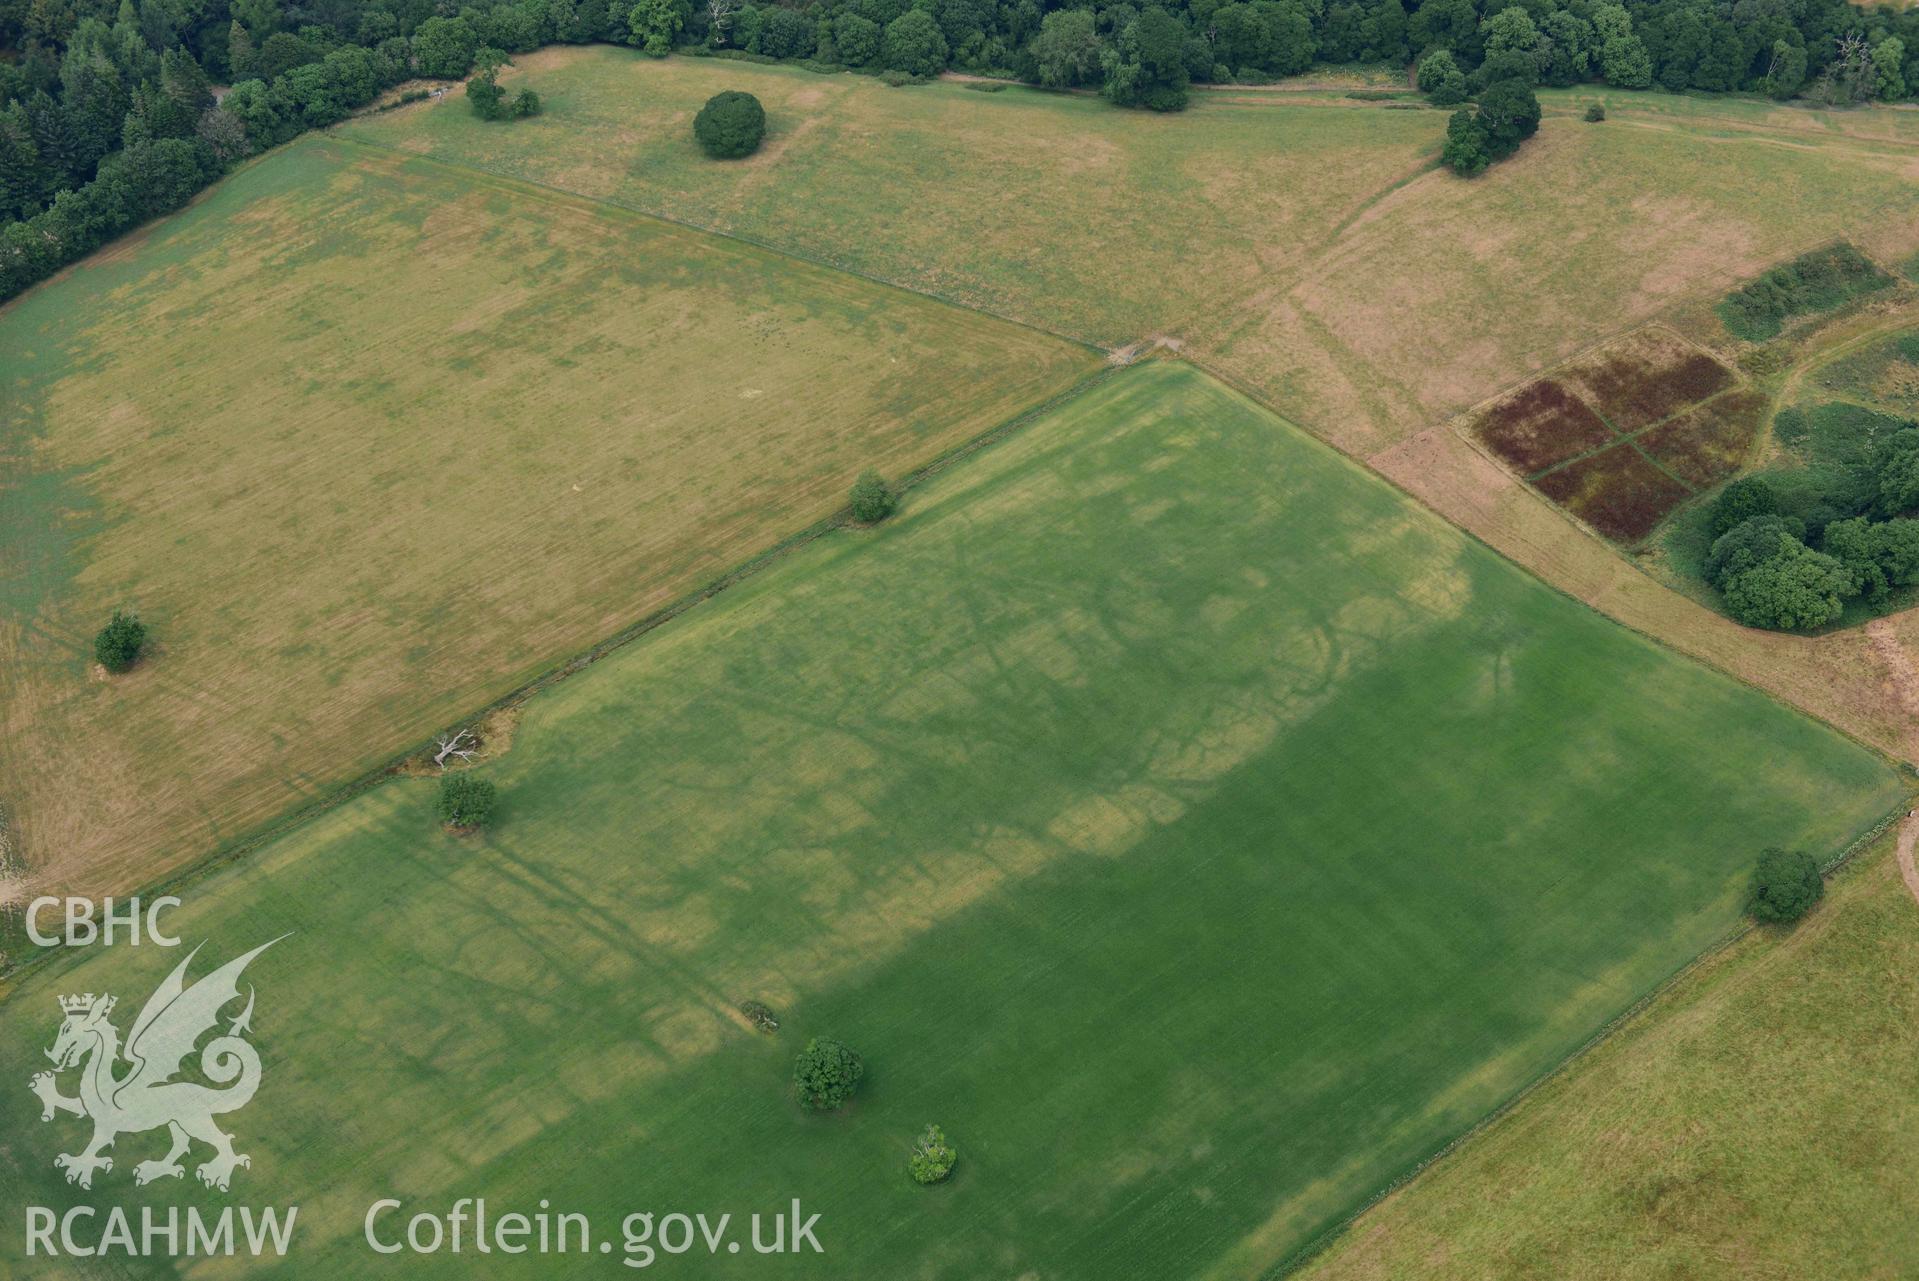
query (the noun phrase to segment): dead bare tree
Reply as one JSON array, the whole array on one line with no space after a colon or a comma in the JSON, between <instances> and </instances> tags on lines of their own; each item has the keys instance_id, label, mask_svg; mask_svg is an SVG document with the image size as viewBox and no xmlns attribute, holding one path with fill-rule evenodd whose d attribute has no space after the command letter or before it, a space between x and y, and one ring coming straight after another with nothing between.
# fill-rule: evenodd
<instances>
[{"instance_id":1,"label":"dead bare tree","mask_svg":"<svg viewBox=\"0 0 1919 1281\"><path fill-rule=\"evenodd\" d=\"M716 44L725 44L728 38L731 24L739 8L739 0L708 0L709 24Z\"/></svg>"},{"instance_id":2,"label":"dead bare tree","mask_svg":"<svg viewBox=\"0 0 1919 1281\"><path fill-rule=\"evenodd\" d=\"M450 757L456 757L463 762L470 761L478 747L470 730L463 729L451 736L441 736L436 741L437 751L434 757L434 763L444 772ZM463 743L473 743L473 746L462 746Z\"/></svg>"}]
</instances>

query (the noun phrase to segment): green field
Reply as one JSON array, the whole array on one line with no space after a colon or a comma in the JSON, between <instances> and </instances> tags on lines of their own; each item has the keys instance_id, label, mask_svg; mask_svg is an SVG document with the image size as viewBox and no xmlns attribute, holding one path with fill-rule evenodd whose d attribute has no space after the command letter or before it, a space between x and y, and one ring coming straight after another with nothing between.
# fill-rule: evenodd
<instances>
[{"instance_id":1,"label":"green field","mask_svg":"<svg viewBox=\"0 0 1919 1281\"><path fill-rule=\"evenodd\" d=\"M835 511L864 466L898 476L1020 413L1101 366L1100 353L988 317L631 213L323 137L308 137L238 172L194 205L0 310L0 667L0 798L28 864L44 888L124 893L332 789ZM92 634L121 605L135 606L156 631L154 659L112 682L89 677Z\"/></svg>"},{"instance_id":2,"label":"green field","mask_svg":"<svg viewBox=\"0 0 1919 1281\"><path fill-rule=\"evenodd\" d=\"M1494 1126L1371 1213L1301 1276L1301 1281L1417 1281L1596 1278L1612 1281L1749 1281L1753 1278L1901 1278L1919 1275L1919 1183L1910 1177L1912 1152L1919 1151L1919 988L1919 912L1895 868L1888 841L1835 883L1828 901L1789 935L1757 932L1694 975Z\"/></svg>"},{"instance_id":3,"label":"green field","mask_svg":"<svg viewBox=\"0 0 1919 1281\"><path fill-rule=\"evenodd\" d=\"M1150 363L1112 377L911 495L897 522L830 536L529 702L510 751L481 768L503 791L500 824L482 840L435 832L430 780L394 780L186 886L178 926L220 959L293 929L253 970L267 1084L233 1125L253 1159L234 1200L302 1205L293 1276L379 1275L358 1234L365 1206L382 1195L441 1212L460 1196L589 1212L607 1233L626 1210L771 1211L798 1195L821 1219L824 1260L787 1267L749 1256L685 1264L699 1275L1247 1277L1279 1262L1584 1043L1606 1021L1730 929L1754 850L1776 842L1835 853L1901 798L1880 760L1745 687L1685 661L1549 590L1296 430L1181 364ZM120 947L34 971L0 1007L0 1081L25 1082L58 1023L56 992L114 990L127 1016L176 956ZM152 1136L122 1140L118 1169L87 1194L62 1184L50 1161L78 1137L71 1119L40 1127L17 1092L0 1135L0 1188L11 1206L118 1199ZM814 1033L846 1038L869 1057L868 1087L843 1116L806 1118L787 1093L793 1052ZM929 1192L906 1181L905 1148L928 1120L940 1123L962 1151L953 1181ZM507 1272L444 1254L408 1260L408 1277ZM731 1007L753 997L782 1011L777 1037L748 1031ZM536 1275L612 1275L597 1257L545 1260ZM151 1204L211 1199L171 1183L140 1194Z\"/></svg>"}]
</instances>

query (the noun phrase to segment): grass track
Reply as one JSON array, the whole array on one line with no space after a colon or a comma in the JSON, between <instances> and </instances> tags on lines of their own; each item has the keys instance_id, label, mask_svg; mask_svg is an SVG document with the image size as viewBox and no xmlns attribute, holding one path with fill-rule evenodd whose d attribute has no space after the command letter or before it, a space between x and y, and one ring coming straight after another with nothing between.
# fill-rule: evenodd
<instances>
[{"instance_id":1,"label":"grass track","mask_svg":"<svg viewBox=\"0 0 1919 1281\"><path fill-rule=\"evenodd\" d=\"M297 1276L368 1275L358 1220L377 1195L440 1208L462 1194L583 1209L606 1226L629 1208L755 1211L798 1195L820 1213L831 1276L1255 1276L1500 1104L1729 928L1754 848L1778 840L1834 852L1899 799L1900 785L1876 758L1736 683L1681 660L1542 586L1334 454L1183 364L1151 363L1111 378L916 493L896 524L829 537L528 704L511 753L483 768L504 790L502 825L482 843L432 833L430 781L395 780L188 887L180 925L224 953L297 929L258 969L269 1084L241 1121L248 1199L303 1205ZM65 989L145 991L174 958L122 949L32 973L0 1010L0 1080L24 1080ZM872 1059L870 1088L843 1118L803 1119L782 1092L794 1049L813 1032L845 1036ZM61 1134L29 1123L0 1129L0 1191L10 1205L72 1201L49 1164ZM903 1177L904 1146L928 1119L944 1125L963 1153L952 1184L924 1193ZM771 1001L787 1020L777 1039L748 1032L726 1011L747 996ZM697 1266L698 1276L809 1275L750 1259ZM410 1261L408 1277L476 1275L473 1258ZM547 1267L540 1275L604 1275L599 1258Z\"/></svg>"},{"instance_id":2,"label":"grass track","mask_svg":"<svg viewBox=\"0 0 1919 1281\"><path fill-rule=\"evenodd\" d=\"M314 136L242 170L194 206L7 308L0 329L8 396L0 417L0 478L9 506L0 534L0 656L10 680L0 699L0 800L15 817L23 852L46 886L116 891L144 883L414 745L426 735L834 511L864 465L896 475L966 442L1101 367L1096 351L755 248L517 184ZM120 604L135 605L157 629L158 660L111 684L88 680L91 633Z\"/></svg>"}]
</instances>

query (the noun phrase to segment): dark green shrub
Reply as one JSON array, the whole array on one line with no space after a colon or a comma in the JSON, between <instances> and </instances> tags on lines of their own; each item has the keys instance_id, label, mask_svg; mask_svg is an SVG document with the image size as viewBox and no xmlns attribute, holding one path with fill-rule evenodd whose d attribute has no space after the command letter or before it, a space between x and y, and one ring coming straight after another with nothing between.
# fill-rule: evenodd
<instances>
[{"instance_id":1,"label":"dark green shrub","mask_svg":"<svg viewBox=\"0 0 1919 1281\"><path fill-rule=\"evenodd\" d=\"M466 773L455 773L442 776L438 804L439 817L445 826L456 831L472 831L485 828L493 817L496 799L496 787L491 781L478 778Z\"/></svg>"},{"instance_id":2,"label":"dark green shrub","mask_svg":"<svg viewBox=\"0 0 1919 1281\"><path fill-rule=\"evenodd\" d=\"M1776 557L1792 553L1800 544L1800 535L1793 523L1776 514L1749 517L1718 537L1713 543L1704 565L1704 576L1713 586L1724 588L1732 578Z\"/></svg>"},{"instance_id":3,"label":"dark green shrub","mask_svg":"<svg viewBox=\"0 0 1919 1281\"><path fill-rule=\"evenodd\" d=\"M1844 599L1853 592L1853 581L1839 561L1793 540L1783 543L1780 553L1724 580L1724 600L1731 615L1744 625L1777 630L1803 630L1821 627L1841 617Z\"/></svg>"},{"instance_id":4,"label":"dark green shrub","mask_svg":"<svg viewBox=\"0 0 1919 1281\"><path fill-rule=\"evenodd\" d=\"M1606 109L1603 104L1594 103L1589 105L1584 114L1584 120L1589 123L1596 123L1605 121L1607 117Z\"/></svg>"},{"instance_id":5,"label":"dark green shrub","mask_svg":"<svg viewBox=\"0 0 1919 1281\"><path fill-rule=\"evenodd\" d=\"M869 524L877 523L892 514L896 507L895 495L877 471L869 469L859 476L852 488L850 501L853 517L862 523Z\"/></svg>"},{"instance_id":6,"label":"dark green shrub","mask_svg":"<svg viewBox=\"0 0 1919 1281\"><path fill-rule=\"evenodd\" d=\"M1723 490L1714 507L1711 528L1715 538L1723 535L1737 525L1754 517L1775 514L1779 509L1778 498L1769 484L1760 477L1746 477L1734 481Z\"/></svg>"},{"instance_id":7,"label":"dark green shrub","mask_svg":"<svg viewBox=\"0 0 1919 1281\"><path fill-rule=\"evenodd\" d=\"M757 1000L746 1000L738 1007L742 1015L758 1030L769 1033L776 1032L779 1027L779 1019L770 1006Z\"/></svg>"},{"instance_id":8,"label":"dark green shrub","mask_svg":"<svg viewBox=\"0 0 1919 1281\"><path fill-rule=\"evenodd\" d=\"M1755 869L1748 905L1751 915L1759 921L1771 923L1790 923L1803 917L1823 896L1824 884L1816 861L1808 853L1771 848L1762 853Z\"/></svg>"},{"instance_id":9,"label":"dark green shrub","mask_svg":"<svg viewBox=\"0 0 1919 1281\"><path fill-rule=\"evenodd\" d=\"M746 157L760 146L765 130L765 115L762 105L754 95L739 91L725 91L711 97L695 117L693 128L696 139L709 156L728 159Z\"/></svg>"},{"instance_id":10,"label":"dark green shrub","mask_svg":"<svg viewBox=\"0 0 1919 1281\"><path fill-rule=\"evenodd\" d=\"M796 1061L794 1078L803 1106L815 1111L832 1111L843 1105L853 1094L864 1074L864 1063L858 1054L836 1039L815 1037L809 1040Z\"/></svg>"},{"instance_id":11,"label":"dark green shrub","mask_svg":"<svg viewBox=\"0 0 1919 1281\"><path fill-rule=\"evenodd\" d=\"M1855 297L1891 286L1892 280L1852 245L1843 243L1806 254L1773 268L1722 300L1717 310L1728 331L1742 340L1758 342L1772 338L1795 316L1835 309Z\"/></svg>"},{"instance_id":12,"label":"dark green shrub","mask_svg":"<svg viewBox=\"0 0 1919 1281\"><path fill-rule=\"evenodd\" d=\"M148 631L135 615L122 611L116 611L109 622L97 635L94 644L94 652L97 660L109 673L123 673L131 669L138 660Z\"/></svg>"},{"instance_id":13,"label":"dark green shrub","mask_svg":"<svg viewBox=\"0 0 1919 1281\"><path fill-rule=\"evenodd\" d=\"M917 1139L909 1156L909 1171L914 1181L922 1185L930 1185L942 1181L949 1176L957 1159L957 1152L947 1141L939 1126L929 1124Z\"/></svg>"}]
</instances>

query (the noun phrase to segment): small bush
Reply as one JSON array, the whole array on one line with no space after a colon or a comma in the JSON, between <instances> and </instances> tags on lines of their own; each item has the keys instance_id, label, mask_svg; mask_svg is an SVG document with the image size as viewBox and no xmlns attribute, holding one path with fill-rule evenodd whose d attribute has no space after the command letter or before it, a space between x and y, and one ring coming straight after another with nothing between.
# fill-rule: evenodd
<instances>
[{"instance_id":1,"label":"small bush","mask_svg":"<svg viewBox=\"0 0 1919 1281\"><path fill-rule=\"evenodd\" d=\"M1607 114L1604 105L1599 103L1592 103L1586 110L1583 118L1588 123L1598 123L1606 120Z\"/></svg>"},{"instance_id":2,"label":"small bush","mask_svg":"<svg viewBox=\"0 0 1919 1281\"><path fill-rule=\"evenodd\" d=\"M485 828L493 817L496 799L496 787L491 781L474 777L466 772L442 776L438 805L439 816L444 826L457 831L471 831Z\"/></svg>"},{"instance_id":3,"label":"small bush","mask_svg":"<svg viewBox=\"0 0 1919 1281\"><path fill-rule=\"evenodd\" d=\"M138 660L148 631L135 615L122 611L116 611L109 622L96 637L94 644L95 658L110 673L123 673L131 669Z\"/></svg>"},{"instance_id":4,"label":"small bush","mask_svg":"<svg viewBox=\"0 0 1919 1281\"><path fill-rule=\"evenodd\" d=\"M898 88L923 83L921 78L905 71L893 69L888 69L881 72L878 78L886 86Z\"/></svg>"},{"instance_id":5,"label":"small bush","mask_svg":"<svg viewBox=\"0 0 1919 1281\"><path fill-rule=\"evenodd\" d=\"M885 519L895 511L897 500L892 491L877 471L869 469L860 475L852 488L850 501L853 517L862 523L873 524Z\"/></svg>"},{"instance_id":6,"label":"small bush","mask_svg":"<svg viewBox=\"0 0 1919 1281\"><path fill-rule=\"evenodd\" d=\"M750 154L760 146L765 132L765 112L759 100L753 94L737 91L725 91L711 97L695 117L693 128L696 139L710 157L726 159L740 158Z\"/></svg>"},{"instance_id":7,"label":"small bush","mask_svg":"<svg viewBox=\"0 0 1919 1281\"><path fill-rule=\"evenodd\" d=\"M514 116L523 118L537 115L543 106L536 92L529 88L521 91L513 100L511 109Z\"/></svg>"},{"instance_id":8,"label":"small bush","mask_svg":"<svg viewBox=\"0 0 1919 1281\"><path fill-rule=\"evenodd\" d=\"M863 1060L849 1047L837 1040L816 1037L809 1040L796 1061L794 1078L803 1106L816 1111L832 1111L843 1105L854 1093L865 1072Z\"/></svg>"},{"instance_id":9,"label":"small bush","mask_svg":"<svg viewBox=\"0 0 1919 1281\"><path fill-rule=\"evenodd\" d=\"M771 1007L757 1000L748 1000L741 1003L738 1008L743 1016L758 1030L769 1033L778 1031L779 1021Z\"/></svg>"},{"instance_id":10,"label":"small bush","mask_svg":"<svg viewBox=\"0 0 1919 1281\"><path fill-rule=\"evenodd\" d=\"M1762 853L1755 869L1748 909L1758 921L1772 923L1790 923L1802 918L1823 896L1824 884L1816 861L1808 853L1771 848Z\"/></svg>"},{"instance_id":11,"label":"small bush","mask_svg":"<svg viewBox=\"0 0 1919 1281\"><path fill-rule=\"evenodd\" d=\"M957 1159L957 1152L947 1141L939 1126L929 1124L916 1141L909 1157L909 1171L914 1181L922 1185L930 1185L942 1181L949 1176Z\"/></svg>"}]
</instances>

